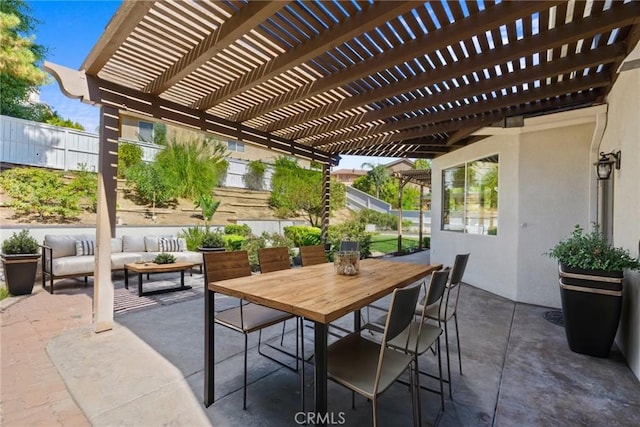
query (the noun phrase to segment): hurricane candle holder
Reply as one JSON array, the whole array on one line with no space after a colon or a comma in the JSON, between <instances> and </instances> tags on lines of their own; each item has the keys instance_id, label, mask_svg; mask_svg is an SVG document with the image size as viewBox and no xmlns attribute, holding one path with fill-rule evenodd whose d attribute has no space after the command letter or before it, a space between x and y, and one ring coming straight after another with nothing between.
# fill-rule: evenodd
<instances>
[{"instance_id":1,"label":"hurricane candle holder","mask_svg":"<svg viewBox=\"0 0 640 427\"><path fill-rule=\"evenodd\" d=\"M337 274L342 275L352 276L357 274L359 270L359 265L360 255L359 251L340 251L336 253L334 259L334 264Z\"/></svg>"}]
</instances>

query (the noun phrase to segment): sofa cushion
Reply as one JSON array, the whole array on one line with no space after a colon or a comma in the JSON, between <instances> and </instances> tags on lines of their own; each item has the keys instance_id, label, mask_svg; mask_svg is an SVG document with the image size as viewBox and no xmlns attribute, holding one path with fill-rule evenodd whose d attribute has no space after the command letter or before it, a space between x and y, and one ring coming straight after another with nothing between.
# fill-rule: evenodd
<instances>
[{"instance_id":1,"label":"sofa cushion","mask_svg":"<svg viewBox=\"0 0 640 427\"><path fill-rule=\"evenodd\" d=\"M122 238L111 238L111 252L113 253L117 253L122 252L122 248L123 244L122 242Z\"/></svg>"},{"instance_id":2,"label":"sofa cushion","mask_svg":"<svg viewBox=\"0 0 640 427\"><path fill-rule=\"evenodd\" d=\"M123 252L145 252L145 237L141 236L124 235L122 238L123 244Z\"/></svg>"},{"instance_id":3,"label":"sofa cushion","mask_svg":"<svg viewBox=\"0 0 640 427\"><path fill-rule=\"evenodd\" d=\"M168 235L153 235L144 237L145 247L146 252L160 252L161 250L159 244L162 238L170 239L174 236Z\"/></svg>"},{"instance_id":4,"label":"sofa cushion","mask_svg":"<svg viewBox=\"0 0 640 427\"><path fill-rule=\"evenodd\" d=\"M76 256L91 255L95 255L95 249L96 245L94 240L75 240L76 252Z\"/></svg>"},{"instance_id":5,"label":"sofa cushion","mask_svg":"<svg viewBox=\"0 0 640 427\"><path fill-rule=\"evenodd\" d=\"M94 256L90 255L84 256L68 256L52 259L52 271L55 276L76 275L84 274L89 275L93 275L94 267Z\"/></svg>"},{"instance_id":6,"label":"sofa cushion","mask_svg":"<svg viewBox=\"0 0 640 427\"><path fill-rule=\"evenodd\" d=\"M139 253L134 253L121 252L117 253L111 253L111 268L114 270L119 270L124 269L124 265L130 263L143 262L141 261L145 261Z\"/></svg>"},{"instance_id":7,"label":"sofa cushion","mask_svg":"<svg viewBox=\"0 0 640 427\"><path fill-rule=\"evenodd\" d=\"M182 238L160 238L159 245L159 252L178 252L186 250L186 240Z\"/></svg>"},{"instance_id":8,"label":"sofa cushion","mask_svg":"<svg viewBox=\"0 0 640 427\"><path fill-rule=\"evenodd\" d=\"M61 257L76 256L76 250L75 241L80 240L95 240L95 237L90 235L45 235L44 241L44 245L52 249L52 258L56 259Z\"/></svg>"},{"instance_id":9,"label":"sofa cushion","mask_svg":"<svg viewBox=\"0 0 640 427\"><path fill-rule=\"evenodd\" d=\"M186 262L196 264L203 264L203 258L202 253L193 251L182 251L180 252L172 252L171 254L175 256L177 262Z\"/></svg>"}]
</instances>

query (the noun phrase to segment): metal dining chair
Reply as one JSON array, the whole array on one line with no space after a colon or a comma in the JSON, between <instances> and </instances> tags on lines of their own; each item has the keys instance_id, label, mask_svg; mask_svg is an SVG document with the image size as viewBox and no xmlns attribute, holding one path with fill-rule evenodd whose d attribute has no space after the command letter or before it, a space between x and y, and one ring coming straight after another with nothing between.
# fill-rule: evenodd
<instances>
[{"instance_id":1,"label":"metal dining chair","mask_svg":"<svg viewBox=\"0 0 640 427\"><path fill-rule=\"evenodd\" d=\"M462 280L470 253L465 254L457 254L453 266L451 270L449 282L447 288L445 300L443 304L434 304L426 307L425 315L429 319L444 323L445 341L447 364L447 371L448 375L445 381L448 385L450 398L452 398L452 391L450 361L449 340L448 325L449 321L453 318L455 325L459 364L459 371L462 376L461 352L457 314L457 307L460 295L460 289ZM416 308L416 314L421 314L423 309L422 305L418 304ZM455 299L451 299L454 292L455 294Z\"/></svg>"},{"instance_id":2,"label":"metal dining chair","mask_svg":"<svg viewBox=\"0 0 640 427\"><path fill-rule=\"evenodd\" d=\"M260 350L261 342L261 334L263 329L295 317L291 314L260 305L240 300L238 306L214 314L214 322L243 334L244 338L243 396L243 409L246 410L247 392L247 363L248 335L253 332L259 331L258 353L285 367L294 371L298 371L298 337L296 333L296 368L294 369L281 361L267 355ZM205 286L210 282L220 281L230 279L251 276L251 268L249 263L247 251L237 251L233 252L215 252L203 253L205 276Z\"/></svg>"},{"instance_id":3,"label":"metal dining chair","mask_svg":"<svg viewBox=\"0 0 640 427\"><path fill-rule=\"evenodd\" d=\"M444 395L440 338L443 332L441 321L436 325L425 323L426 317L426 308L435 305L440 306L445 302L444 293L451 269L445 269L431 274L428 287L424 280L425 295L421 303L423 309L418 320L414 320L408 328L388 343L389 347L402 351L406 351L413 356L416 376L415 384L416 392L417 420L422 426L422 418L419 392L421 388L440 395L441 407L440 412L444 412ZM420 371L418 358L431 348L437 343L438 369L438 376L430 374L425 371ZM439 391L420 385L419 373L439 380Z\"/></svg>"},{"instance_id":4,"label":"metal dining chair","mask_svg":"<svg viewBox=\"0 0 640 427\"><path fill-rule=\"evenodd\" d=\"M330 345L328 349L328 377L332 380L372 401L373 421L373 426L377 427L378 423L377 405L378 397L392 385L406 370L410 369L414 356L409 353L406 345L401 352L391 348L387 344L395 339L405 331L411 322L420 291L420 285L416 285L401 289L395 289L392 296L389 314L387 318L381 343L374 342L363 337L357 332L352 333ZM412 386L414 424L417 411L415 407L415 372L411 372L410 378ZM406 340L407 346L410 340Z\"/></svg>"},{"instance_id":5,"label":"metal dining chair","mask_svg":"<svg viewBox=\"0 0 640 427\"><path fill-rule=\"evenodd\" d=\"M269 248L262 248L258 249L258 256L260 271L263 274L292 268L291 267L291 260L288 247L271 247ZM296 317L296 337L300 332L300 344L302 357L301 360L302 365L301 380L301 404L303 413L305 409L305 388L304 365L305 361L304 356L304 330L302 317ZM283 345L286 325L286 320L284 320L280 344Z\"/></svg>"}]
</instances>

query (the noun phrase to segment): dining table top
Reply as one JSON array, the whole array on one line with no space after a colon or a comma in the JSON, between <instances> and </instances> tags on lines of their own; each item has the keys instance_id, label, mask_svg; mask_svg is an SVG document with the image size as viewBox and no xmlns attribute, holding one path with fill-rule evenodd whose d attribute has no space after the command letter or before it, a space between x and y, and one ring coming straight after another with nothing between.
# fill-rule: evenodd
<instances>
[{"instance_id":1,"label":"dining table top","mask_svg":"<svg viewBox=\"0 0 640 427\"><path fill-rule=\"evenodd\" d=\"M328 324L349 313L362 308L387 295L396 287L403 287L422 279L432 272L442 268L442 264L430 265L391 261L380 259L361 259L358 274L352 276L340 275L336 273L333 263L327 263L299 268L295 268L209 283L208 290L213 291L277 309L321 323Z\"/></svg>"}]
</instances>

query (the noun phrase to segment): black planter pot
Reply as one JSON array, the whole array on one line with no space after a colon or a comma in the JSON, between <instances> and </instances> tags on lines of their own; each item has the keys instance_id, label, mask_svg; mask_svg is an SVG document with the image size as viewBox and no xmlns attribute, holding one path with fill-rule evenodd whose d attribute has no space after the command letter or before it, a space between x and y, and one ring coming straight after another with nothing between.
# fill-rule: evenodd
<instances>
[{"instance_id":1,"label":"black planter pot","mask_svg":"<svg viewBox=\"0 0 640 427\"><path fill-rule=\"evenodd\" d=\"M20 295L27 295L32 293L36 275L38 262L41 254L11 255L3 255L2 256L3 267L8 290L10 294L15 296Z\"/></svg>"},{"instance_id":2,"label":"black planter pot","mask_svg":"<svg viewBox=\"0 0 640 427\"><path fill-rule=\"evenodd\" d=\"M577 353L600 357L608 357L618 328L622 305L622 289L623 273L580 269L570 267L560 264L560 288L566 336L570 349Z\"/></svg>"}]
</instances>

